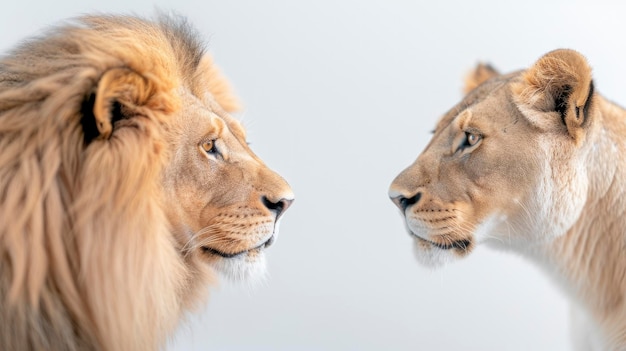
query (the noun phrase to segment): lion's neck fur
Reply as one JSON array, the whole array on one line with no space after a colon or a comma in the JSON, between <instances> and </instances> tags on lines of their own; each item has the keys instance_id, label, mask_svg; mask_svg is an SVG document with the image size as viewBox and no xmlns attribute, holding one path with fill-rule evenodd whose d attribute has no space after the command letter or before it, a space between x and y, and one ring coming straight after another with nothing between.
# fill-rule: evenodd
<instances>
[{"instance_id":1,"label":"lion's neck fur","mask_svg":"<svg viewBox=\"0 0 626 351\"><path fill-rule=\"evenodd\" d=\"M591 146L588 156L585 161L589 185L587 200L579 218L566 234L548 244L536 253L541 261L547 262L549 269L565 287L586 315L590 316L594 329L600 330L601 349L626 347L626 257L626 196L626 164L621 160L626 153L626 111L597 95L596 127L588 140Z\"/></svg>"},{"instance_id":2,"label":"lion's neck fur","mask_svg":"<svg viewBox=\"0 0 626 351\"><path fill-rule=\"evenodd\" d=\"M174 245L164 213L160 190L160 177L167 155L157 118L147 112L141 128L125 128L118 132L120 136L91 142L102 144L79 151L75 149L83 144L78 117L73 109L84 97L82 85L94 80L98 71L87 69L78 73L68 70L20 87L0 87L0 108L3 112L0 127L0 182L3 186L0 193L0 350L155 350L164 342L187 308L196 301L211 275L191 257L182 257ZM33 87L50 94L42 105L24 103L18 98L26 96ZM85 78L76 82L71 79L72 74ZM41 116L56 116L46 120Z\"/></svg>"}]
</instances>

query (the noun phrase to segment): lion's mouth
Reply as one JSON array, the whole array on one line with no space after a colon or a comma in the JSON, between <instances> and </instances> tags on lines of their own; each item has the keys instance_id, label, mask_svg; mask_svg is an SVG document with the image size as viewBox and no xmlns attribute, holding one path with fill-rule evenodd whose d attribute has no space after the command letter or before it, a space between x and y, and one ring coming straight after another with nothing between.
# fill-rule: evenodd
<instances>
[{"instance_id":1,"label":"lion's mouth","mask_svg":"<svg viewBox=\"0 0 626 351\"><path fill-rule=\"evenodd\" d=\"M463 239L449 242L444 244L445 243L440 243L428 240L421 237L411 232L410 232L412 236L423 242L425 242L431 245L443 250L458 249L463 251L467 251L471 244L471 241L467 239Z\"/></svg>"},{"instance_id":2,"label":"lion's mouth","mask_svg":"<svg viewBox=\"0 0 626 351\"><path fill-rule=\"evenodd\" d=\"M267 240L260 244L252 248L233 253L229 253L221 251L217 249L211 248L206 246L202 246L202 250L206 253L222 257L223 258L233 258L244 255L251 251L261 250L262 249L267 248L273 244L275 240L275 236L272 234Z\"/></svg>"}]
</instances>

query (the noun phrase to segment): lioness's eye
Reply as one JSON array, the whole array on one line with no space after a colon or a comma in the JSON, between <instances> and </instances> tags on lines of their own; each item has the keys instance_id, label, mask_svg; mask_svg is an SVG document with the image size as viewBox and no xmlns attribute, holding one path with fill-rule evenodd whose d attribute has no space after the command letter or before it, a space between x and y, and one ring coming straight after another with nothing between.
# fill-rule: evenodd
<instances>
[{"instance_id":1,"label":"lioness's eye","mask_svg":"<svg viewBox=\"0 0 626 351\"><path fill-rule=\"evenodd\" d=\"M204 141L201 145L201 147L205 152L213 154L217 153L217 150L215 144L215 140L206 140L208 141Z\"/></svg>"},{"instance_id":2,"label":"lioness's eye","mask_svg":"<svg viewBox=\"0 0 626 351\"><path fill-rule=\"evenodd\" d=\"M466 149L474 146L478 144L482 138L481 134L466 131L465 133L464 131L465 137L459 143L455 152L458 151L462 151Z\"/></svg>"},{"instance_id":3,"label":"lioness's eye","mask_svg":"<svg viewBox=\"0 0 626 351\"><path fill-rule=\"evenodd\" d=\"M466 132L466 142L468 146L472 146L476 144L480 139L480 135L472 133Z\"/></svg>"}]
</instances>

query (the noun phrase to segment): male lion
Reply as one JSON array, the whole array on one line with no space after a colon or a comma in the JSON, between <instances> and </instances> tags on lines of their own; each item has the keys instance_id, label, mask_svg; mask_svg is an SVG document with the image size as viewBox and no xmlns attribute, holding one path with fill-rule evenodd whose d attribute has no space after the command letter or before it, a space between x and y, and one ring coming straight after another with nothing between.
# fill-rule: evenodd
<instances>
[{"instance_id":1,"label":"male lion","mask_svg":"<svg viewBox=\"0 0 626 351\"><path fill-rule=\"evenodd\" d=\"M479 66L469 79L465 98L439 120L431 141L414 163L396 177L388 194L404 215L408 229L414 238L416 257L424 264L438 266L447 261L469 254L477 243L486 242L517 251L539 263L564 285L573 298L576 323L577 348L604 350L626 349L626 203L624 199L626 192L626 112L594 91L590 67L583 56L573 50L557 50L544 55L529 69L501 76L488 66Z\"/></svg>"},{"instance_id":2,"label":"male lion","mask_svg":"<svg viewBox=\"0 0 626 351\"><path fill-rule=\"evenodd\" d=\"M153 350L160 347L186 310L198 303L212 278L212 266L228 275L245 277L263 272L264 249L275 240L279 218L294 198L288 184L249 150L242 126L227 113L236 108L236 102L219 72L203 51L202 44L184 20L163 16L153 22L126 16L88 16L25 43L0 60L0 350Z\"/></svg>"}]
</instances>

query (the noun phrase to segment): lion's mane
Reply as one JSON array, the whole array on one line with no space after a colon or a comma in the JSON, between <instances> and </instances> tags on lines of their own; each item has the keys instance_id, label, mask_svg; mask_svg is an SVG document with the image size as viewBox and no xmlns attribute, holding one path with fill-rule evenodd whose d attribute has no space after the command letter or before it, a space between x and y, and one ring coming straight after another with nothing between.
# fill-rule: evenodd
<instances>
[{"instance_id":1,"label":"lion's mane","mask_svg":"<svg viewBox=\"0 0 626 351\"><path fill-rule=\"evenodd\" d=\"M146 350L158 348L173 329L186 309L197 300L211 275L204 267L187 261L180 253L168 229L160 185L161 172L168 159L163 132L168 123L168 117L180 104L172 90L186 84L192 89L203 54L203 47L185 21L165 15L153 22L132 17L89 16L50 31L44 36L25 42L0 60L0 348L7 350L37 349L60 350ZM133 117L120 122L133 127L114 130L116 119L131 113Z\"/></svg>"}]
</instances>

